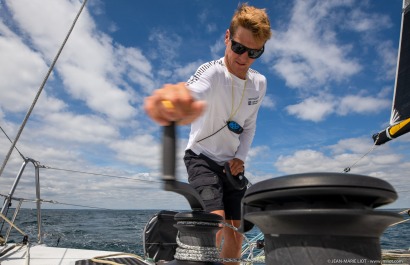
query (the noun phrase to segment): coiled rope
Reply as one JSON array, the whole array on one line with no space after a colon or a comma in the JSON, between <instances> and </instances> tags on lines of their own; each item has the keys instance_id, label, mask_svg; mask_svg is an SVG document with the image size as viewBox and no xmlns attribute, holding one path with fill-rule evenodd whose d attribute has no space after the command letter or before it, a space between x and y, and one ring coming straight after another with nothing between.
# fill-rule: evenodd
<instances>
[{"instance_id":1,"label":"coiled rope","mask_svg":"<svg viewBox=\"0 0 410 265\"><path fill-rule=\"evenodd\" d=\"M240 262L253 263L253 255L250 259L230 258L220 258L220 249L214 246L210 246L213 241L214 243L214 238L210 239L207 238L208 235L204 235L201 233L189 234L178 232L178 235L176 239L178 246L174 258L178 260L192 261L213 262ZM178 221L176 225L193 226L202 226L219 227L219 225L225 226L230 228L237 232L238 230L237 228L227 223L217 223L197 221ZM201 246L200 246L197 242L208 242L205 244L209 246ZM247 243L250 243L248 238L244 235L243 237Z\"/></svg>"}]
</instances>

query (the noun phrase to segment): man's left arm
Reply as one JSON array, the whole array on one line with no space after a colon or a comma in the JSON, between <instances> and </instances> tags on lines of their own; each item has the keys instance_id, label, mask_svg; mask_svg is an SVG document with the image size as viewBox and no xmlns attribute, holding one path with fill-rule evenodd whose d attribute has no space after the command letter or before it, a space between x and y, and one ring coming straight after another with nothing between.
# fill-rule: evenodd
<instances>
[{"instance_id":1,"label":"man's left arm","mask_svg":"<svg viewBox=\"0 0 410 265\"><path fill-rule=\"evenodd\" d=\"M234 157L244 162L246 161L246 158L249 151L255 135L256 129L256 123L259 110L266 91L266 89L264 89L260 100L258 103L257 108L254 109L252 114L245 121L243 126L244 130L243 131L239 137L240 143L238 147L238 149Z\"/></svg>"}]
</instances>

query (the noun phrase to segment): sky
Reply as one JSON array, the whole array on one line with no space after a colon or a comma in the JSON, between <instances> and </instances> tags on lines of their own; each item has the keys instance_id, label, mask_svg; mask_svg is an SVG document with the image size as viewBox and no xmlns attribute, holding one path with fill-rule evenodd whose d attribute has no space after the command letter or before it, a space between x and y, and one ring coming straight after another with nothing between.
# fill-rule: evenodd
<instances>
[{"instance_id":1,"label":"sky","mask_svg":"<svg viewBox=\"0 0 410 265\"><path fill-rule=\"evenodd\" d=\"M143 109L144 98L164 84L187 81L201 64L223 57L225 49L223 38L232 16L239 2L214 0L135 1L131 0L90 0L83 11L33 110L17 144L22 155L38 161L40 169L42 208L74 208L95 207L113 209L189 209L187 201L180 195L162 190L161 175L161 144L162 128L149 119ZM249 0L249 4L266 10L271 20L272 38L265 44L265 53L251 67L268 77L267 94L259 111L256 134L246 162L246 177L254 184L260 181L293 174L312 172L343 172L346 167L351 167L349 174L367 175L388 181L398 192L399 198L387 208L406 208L410 206L408 174L410 170L410 133L374 149L371 136L389 124L394 86L400 30L402 0L349 0L331 1L309 0ZM71 25L82 3L77 0L0 0L0 126L10 138L14 139ZM15 149L0 179L0 194L7 195L23 161ZM26 167L15 193L16 197L31 201L35 198L34 167L30 162ZM177 179L187 182L186 170L182 158L190 127L178 127ZM0 131L0 162L4 161L11 144L4 133Z\"/></svg>"}]
</instances>

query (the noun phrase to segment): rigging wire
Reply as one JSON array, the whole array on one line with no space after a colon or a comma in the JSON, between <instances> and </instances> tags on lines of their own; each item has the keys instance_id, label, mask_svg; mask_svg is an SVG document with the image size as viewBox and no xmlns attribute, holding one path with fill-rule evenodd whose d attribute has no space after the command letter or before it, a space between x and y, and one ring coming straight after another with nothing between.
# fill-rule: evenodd
<instances>
[{"instance_id":1,"label":"rigging wire","mask_svg":"<svg viewBox=\"0 0 410 265\"><path fill-rule=\"evenodd\" d=\"M49 203L54 204L64 205L69 206L73 206L87 208L92 209L109 210L113 210L115 209L103 208L105 207L90 206L77 204L73 204L60 202L53 200L47 200L41 199L41 202ZM34 200L33 202L35 202Z\"/></svg>"},{"instance_id":2,"label":"rigging wire","mask_svg":"<svg viewBox=\"0 0 410 265\"><path fill-rule=\"evenodd\" d=\"M6 156L0 169L0 177L1 177L8 161L11 155L13 150L15 147L30 116L45 85L63 49L68 39L71 34L78 19L87 1L88 0L84 0L66 36L52 63L50 66L48 71L33 101L31 106L26 114L25 118L24 119L10 148Z\"/></svg>"},{"instance_id":3,"label":"rigging wire","mask_svg":"<svg viewBox=\"0 0 410 265\"><path fill-rule=\"evenodd\" d=\"M7 137L10 142L10 143L14 143L13 142L5 131L0 124L0 128L4 135ZM25 160L25 156L21 153L17 147L18 146L14 146L14 147L16 150L20 155L23 160Z\"/></svg>"},{"instance_id":4,"label":"rigging wire","mask_svg":"<svg viewBox=\"0 0 410 265\"><path fill-rule=\"evenodd\" d=\"M376 149L377 145L376 144L377 141L379 136L377 136L376 141L375 139L374 143L370 149L364 154L355 161L351 166L347 167L344 169L344 173L346 173L350 172L351 169L355 166L356 166L356 164L369 154Z\"/></svg>"},{"instance_id":5,"label":"rigging wire","mask_svg":"<svg viewBox=\"0 0 410 265\"><path fill-rule=\"evenodd\" d=\"M114 175L97 173L92 172L88 172L76 170L66 169L58 168L42 165L39 166L42 168L56 170L70 172L84 174L99 176L109 177L137 181L153 183L163 183L159 181L158 181L142 179L136 178L126 177ZM143 174L145 174L144 172Z\"/></svg>"},{"instance_id":6,"label":"rigging wire","mask_svg":"<svg viewBox=\"0 0 410 265\"><path fill-rule=\"evenodd\" d=\"M77 204L73 204L60 202L53 200L48 200L40 199L41 202L46 203L57 204L71 206L75 206L80 207L93 209L110 210L114 210L116 209L112 209L94 206L90 206ZM14 197L10 199L23 202L30 202L34 203L38 201L35 199L33 199L21 198ZM8 195L0 194L0 197L8 198Z\"/></svg>"}]
</instances>

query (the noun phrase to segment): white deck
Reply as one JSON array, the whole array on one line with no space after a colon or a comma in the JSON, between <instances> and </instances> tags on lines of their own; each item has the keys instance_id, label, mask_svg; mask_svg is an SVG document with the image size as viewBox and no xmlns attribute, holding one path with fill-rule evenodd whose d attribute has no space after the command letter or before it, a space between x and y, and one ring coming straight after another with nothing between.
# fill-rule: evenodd
<instances>
[{"instance_id":1,"label":"white deck","mask_svg":"<svg viewBox=\"0 0 410 265\"><path fill-rule=\"evenodd\" d=\"M26 246L21 247L17 247L12 250L0 258L0 265L25 265L27 264L32 265L74 265L76 261L81 260L93 258L97 256L100 256L118 253L119 252L115 252L92 250L74 249L53 247L49 247L42 245L34 245L36 246L31 246L29 251L30 255L29 263L26 263L27 250Z\"/></svg>"}]
</instances>

